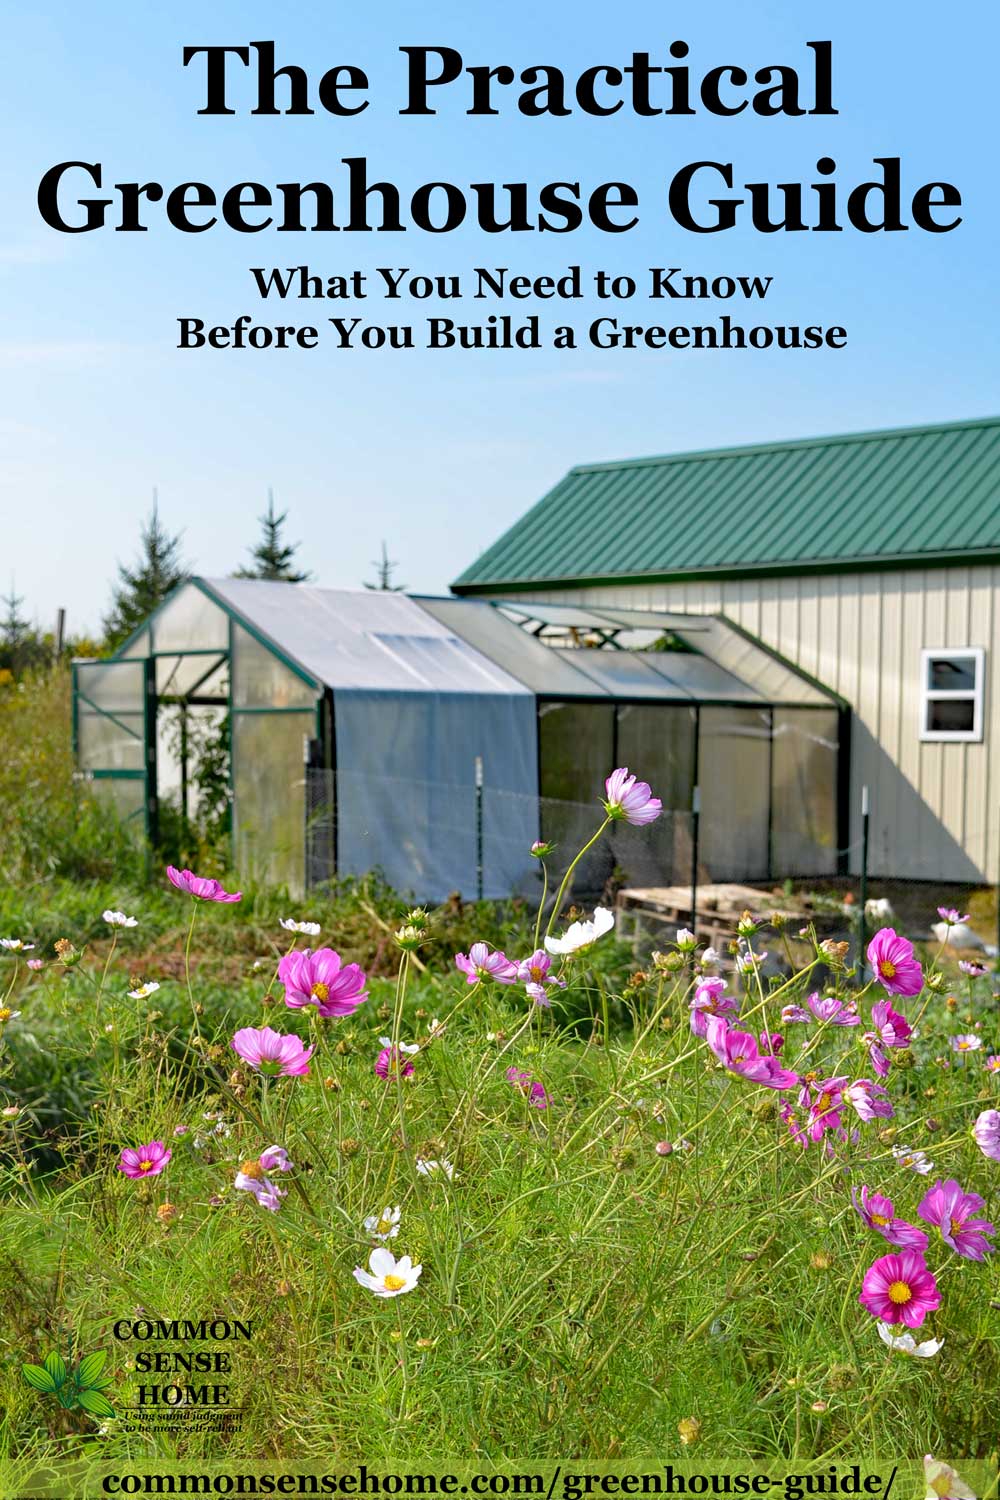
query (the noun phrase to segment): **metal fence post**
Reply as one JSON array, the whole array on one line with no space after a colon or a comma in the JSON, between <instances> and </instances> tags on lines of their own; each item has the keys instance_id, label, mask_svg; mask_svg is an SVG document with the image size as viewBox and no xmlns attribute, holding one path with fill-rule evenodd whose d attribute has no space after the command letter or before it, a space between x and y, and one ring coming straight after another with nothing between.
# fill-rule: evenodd
<instances>
[{"instance_id":1,"label":"metal fence post","mask_svg":"<svg viewBox=\"0 0 1000 1500\"><path fill-rule=\"evenodd\" d=\"M484 777L482 756L475 756L475 798L476 820L476 870L477 900L483 900L484 884L483 852L484 848L483 823L483 785Z\"/></svg>"},{"instance_id":2,"label":"metal fence post","mask_svg":"<svg viewBox=\"0 0 1000 1500\"><path fill-rule=\"evenodd\" d=\"M697 926L697 893L700 809L700 787L695 784L692 794L692 855L691 878L691 931L696 934Z\"/></svg>"},{"instance_id":3,"label":"metal fence post","mask_svg":"<svg viewBox=\"0 0 1000 1500\"><path fill-rule=\"evenodd\" d=\"M861 807L862 830L861 853L859 934L859 944L858 967L859 979L863 980L865 957L867 918L866 914L870 816L869 803L869 788L865 784L862 788Z\"/></svg>"}]
</instances>

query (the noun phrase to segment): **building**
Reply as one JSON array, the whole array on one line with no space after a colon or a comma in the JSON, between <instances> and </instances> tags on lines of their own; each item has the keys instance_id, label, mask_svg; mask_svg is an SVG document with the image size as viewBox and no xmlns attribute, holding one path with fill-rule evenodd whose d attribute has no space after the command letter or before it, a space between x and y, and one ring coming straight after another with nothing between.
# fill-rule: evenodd
<instances>
[{"instance_id":1,"label":"building","mask_svg":"<svg viewBox=\"0 0 1000 1500\"><path fill-rule=\"evenodd\" d=\"M709 614L733 623L851 705L847 867L858 870L862 787L871 791L871 873L933 880L997 882L1000 873L1000 418L622 461L576 467L474 563L452 586L458 596L520 600L529 609L620 609Z\"/></svg>"},{"instance_id":2,"label":"building","mask_svg":"<svg viewBox=\"0 0 1000 1500\"><path fill-rule=\"evenodd\" d=\"M845 805L839 748L846 740L847 710L842 700L763 648L737 626L699 614L572 608L568 624L558 607L528 607L246 580L193 578L181 585L110 659L74 662L74 739L79 770L155 843L164 838L169 813L189 823L198 817L199 767L226 758L236 872L300 892L333 876L380 870L397 891L437 901L452 893L500 897L538 882L530 845L539 837L555 840L566 860L595 832L604 778L617 763L641 767L672 811L645 830L614 831L579 869L580 889L599 890L616 861L639 881L689 880L694 862L690 796L696 780L702 785L701 856L716 877L762 878L773 872L834 873Z\"/></svg>"}]
</instances>

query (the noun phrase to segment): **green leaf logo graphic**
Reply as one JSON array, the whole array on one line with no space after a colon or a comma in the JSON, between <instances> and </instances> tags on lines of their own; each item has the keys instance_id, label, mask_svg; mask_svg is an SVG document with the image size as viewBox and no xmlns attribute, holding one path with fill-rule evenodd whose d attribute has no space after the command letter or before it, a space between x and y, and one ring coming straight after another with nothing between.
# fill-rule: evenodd
<instances>
[{"instance_id":1,"label":"green leaf logo graphic","mask_svg":"<svg viewBox=\"0 0 1000 1500\"><path fill-rule=\"evenodd\" d=\"M99 1388L111 1381L99 1379L107 1359L107 1351L98 1351L88 1355L80 1361L77 1371L77 1380L81 1389L90 1388Z\"/></svg>"},{"instance_id":2,"label":"green leaf logo graphic","mask_svg":"<svg viewBox=\"0 0 1000 1500\"><path fill-rule=\"evenodd\" d=\"M57 1352L53 1351L46 1356L43 1362L44 1369L49 1372L55 1384L55 1388L60 1387L65 1381L68 1373L66 1363Z\"/></svg>"},{"instance_id":3,"label":"green leaf logo graphic","mask_svg":"<svg viewBox=\"0 0 1000 1500\"><path fill-rule=\"evenodd\" d=\"M78 1404L91 1415L98 1417L114 1417L115 1413L112 1405L105 1395L96 1389L91 1388L82 1390L78 1397Z\"/></svg>"},{"instance_id":4,"label":"green leaf logo graphic","mask_svg":"<svg viewBox=\"0 0 1000 1500\"><path fill-rule=\"evenodd\" d=\"M47 1369L40 1366L28 1363L22 1365L22 1372L27 1383L39 1392L52 1393L57 1390L57 1384L52 1375Z\"/></svg>"}]
</instances>

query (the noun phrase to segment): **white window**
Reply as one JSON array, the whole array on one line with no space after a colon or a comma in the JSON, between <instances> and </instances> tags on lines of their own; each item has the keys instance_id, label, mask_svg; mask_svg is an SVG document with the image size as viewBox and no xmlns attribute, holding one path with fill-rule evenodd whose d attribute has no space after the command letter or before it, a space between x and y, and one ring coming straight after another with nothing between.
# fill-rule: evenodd
<instances>
[{"instance_id":1,"label":"white window","mask_svg":"<svg viewBox=\"0 0 1000 1500\"><path fill-rule=\"evenodd\" d=\"M981 741L983 736L984 648L970 647L961 649L926 649L921 653L921 705L920 738L924 741L962 742Z\"/></svg>"}]
</instances>

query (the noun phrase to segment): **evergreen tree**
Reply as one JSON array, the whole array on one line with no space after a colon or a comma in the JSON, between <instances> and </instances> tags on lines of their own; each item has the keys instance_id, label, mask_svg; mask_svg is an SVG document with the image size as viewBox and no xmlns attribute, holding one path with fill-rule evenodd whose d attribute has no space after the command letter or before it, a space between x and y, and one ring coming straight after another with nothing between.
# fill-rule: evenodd
<instances>
[{"instance_id":1,"label":"evergreen tree","mask_svg":"<svg viewBox=\"0 0 1000 1500\"><path fill-rule=\"evenodd\" d=\"M103 622L106 646L112 650L116 650L186 576L186 570L180 555L180 535L170 536L160 521L155 490L151 517L142 525L140 554L133 568L118 563L118 580L113 590L111 607Z\"/></svg>"},{"instance_id":2,"label":"evergreen tree","mask_svg":"<svg viewBox=\"0 0 1000 1500\"><path fill-rule=\"evenodd\" d=\"M251 550L252 566L239 568L234 576L241 578L274 580L299 583L308 581L311 575L294 567L293 563L299 544L284 544L280 533L287 518L287 511L276 516L274 508L273 491L268 489L268 508L266 514L258 518L262 528L261 540Z\"/></svg>"},{"instance_id":3,"label":"evergreen tree","mask_svg":"<svg viewBox=\"0 0 1000 1500\"><path fill-rule=\"evenodd\" d=\"M5 610L0 620L0 669L16 677L31 666L39 664L46 654L44 645L38 633L20 613L25 600L16 594L14 582L12 577L9 593L0 600Z\"/></svg>"},{"instance_id":4,"label":"evergreen tree","mask_svg":"<svg viewBox=\"0 0 1000 1500\"><path fill-rule=\"evenodd\" d=\"M364 582L364 587L371 591L378 591L399 592L405 590L406 584L394 584L392 580L395 570L398 566L398 562L389 558L385 541L381 545L381 556L379 560L373 560L372 565L376 570L376 582Z\"/></svg>"}]
</instances>

